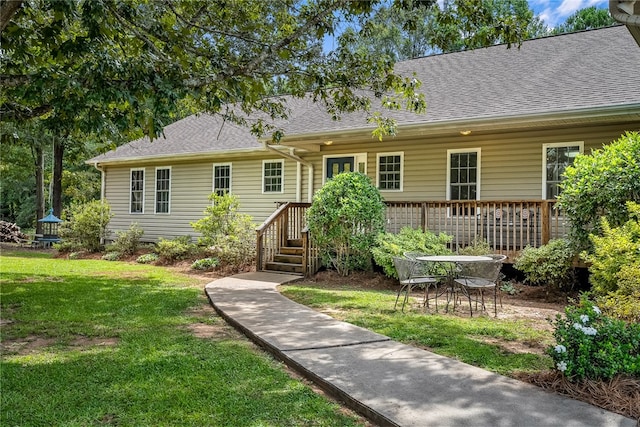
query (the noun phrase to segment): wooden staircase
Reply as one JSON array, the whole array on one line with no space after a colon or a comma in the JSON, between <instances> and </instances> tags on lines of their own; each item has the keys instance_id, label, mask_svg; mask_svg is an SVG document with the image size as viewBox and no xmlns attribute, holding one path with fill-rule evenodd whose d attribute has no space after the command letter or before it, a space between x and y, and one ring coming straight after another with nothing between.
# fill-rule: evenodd
<instances>
[{"instance_id":1,"label":"wooden staircase","mask_svg":"<svg viewBox=\"0 0 640 427\"><path fill-rule=\"evenodd\" d=\"M279 248L278 253L274 255L273 261L266 262L265 270L270 271L291 273L300 274L304 274L303 265L303 244L302 239L295 239L291 240L287 240L286 245Z\"/></svg>"}]
</instances>

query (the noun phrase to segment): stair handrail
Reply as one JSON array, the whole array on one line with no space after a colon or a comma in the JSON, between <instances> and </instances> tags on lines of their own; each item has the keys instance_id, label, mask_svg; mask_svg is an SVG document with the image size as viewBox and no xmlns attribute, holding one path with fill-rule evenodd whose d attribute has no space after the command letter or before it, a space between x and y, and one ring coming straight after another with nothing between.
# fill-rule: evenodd
<instances>
[{"instance_id":1,"label":"stair handrail","mask_svg":"<svg viewBox=\"0 0 640 427\"><path fill-rule=\"evenodd\" d=\"M276 224L279 219L286 213L290 206L291 202L286 202L279 206L261 225L256 228L256 270L260 271L263 269L265 264L269 260L265 260L263 254L263 244L264 236L269 229ZM281 242L281 238L277 241Z\"/></svg>"}]
</instances>

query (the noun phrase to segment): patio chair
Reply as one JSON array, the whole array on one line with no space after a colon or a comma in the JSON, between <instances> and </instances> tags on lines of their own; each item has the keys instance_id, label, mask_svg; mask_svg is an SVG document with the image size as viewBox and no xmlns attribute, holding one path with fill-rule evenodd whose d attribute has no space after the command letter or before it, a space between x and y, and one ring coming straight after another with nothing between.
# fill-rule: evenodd
<instances>
[{"instance_id":1,"label":"patio chair","mask_svg":"<svg viewBox=\"0 0 640 427\"><path fill-rule=\"evenodd\" d=\"M404 308L412 291L416 287L425 289L425 299L428 294L428 287L437 285L437 279L433 277L417 275L418 269L419 261L405 257L394 257L393 260L400 284L394 307L396 309L400 295L404 292L404 296L402 306L402 312L404 312Z\"/></svg>"},{"instance_id":2,"label":"patio chair","mask_svg":"<svg viewBox=\"0 0 640 427\"><path fill-rule=\"evenodd\" d=\"M468 299L471 317L473 316L472 299L472 293L476 294L475 297L475 306L477 311L478 306L478 302L480 302L482 310L486 310L484 299L485 290L493 290L494 315L497 318L497 300L498 284L502 263L506 256L502 255L484 255L492 259L489 261L482 261L466 262L460 265L460 274L454 281L457 288L461 290Z\"/></svg>"},{"instance_id":3,"label":"patio chair","mask_svg":"<svg viewBox=\"0 0 640 427\"><path fill-rule=\"evenodd\" d=\"M436 311L438 311L438 305L437 300L440 295L438 292L438 288L440 284L447 284L447 279L449 276L447 268L440 263L418 260L418 257L430 255L420 252L412 251L404 252L404 256L415 262L412 276L416 278L428 278L435 279L429 286L425 286L425 304L426 308L430 308L429 303L430 298L434 300ZM433 299L429 295L429 288L434 287L435 293Z\"/></svg>"}]
</instances>

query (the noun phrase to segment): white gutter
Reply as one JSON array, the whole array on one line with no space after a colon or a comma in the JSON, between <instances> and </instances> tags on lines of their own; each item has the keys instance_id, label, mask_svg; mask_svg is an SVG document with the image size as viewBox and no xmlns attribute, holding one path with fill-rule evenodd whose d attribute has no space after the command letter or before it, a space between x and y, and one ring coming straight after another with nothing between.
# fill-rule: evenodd
<instances>
[{"instance_id":1,"label":"white gutter","mask_svg":"<svg viewBox=\"0 0 640 427\"><path fill-rule=\"evenodd\" d=\"M640 47L640 4L636 1L629 1L609 0L609 11L613 19L621 23L625 24L627 28L634 38Z\"/></svg>"},{"instance_id":2,"label":"white gutter","mask_svg":"<svg viewBox=\"0 0 640 427\"><path fill-rule=\"evenodd\" d=\"M287 153L279 150L270 145L265 141L264 144L265 149L276 153L281 156L297 162L299 166L301 164L308 167L308 189L307 202L311 204L313 197L314 168L312 163L305 160L294 154L294 149L291 149L291 153ZM301 174L298 174L297 191L296 199L299 200L301 199Z\"/></svg>"}]
</instances>

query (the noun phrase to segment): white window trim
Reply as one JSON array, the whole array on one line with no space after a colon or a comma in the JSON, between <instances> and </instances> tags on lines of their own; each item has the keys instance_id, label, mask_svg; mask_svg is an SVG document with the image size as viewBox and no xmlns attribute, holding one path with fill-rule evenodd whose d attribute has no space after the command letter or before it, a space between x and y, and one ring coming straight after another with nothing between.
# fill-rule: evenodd
<instances>
[{"instance_id":1,"label":"white window trim","mask_svg":"<svg viewBox=\"0 0 640 427\"><path fill-rule=\"evenodd\" d=\"M261 184L262 194L280 194L284 193L285 183L285 164L284 159L274 159L270 160L262 160L262 177ZM281 170L282 170L281 183L281 187L280 191L265 191L265 167L267 163L279 163L282 165Z\"/></svg>"},{"instance_id":2,"label":"white window trim","mask_svg":"<svg viewBox=\"0 0 640 427\"><path fill-rule=\"evenodd\" d=\"M451 154L460 153L464 153L477 152L477 168L476 191L476 200L481 200L481 148L466 148L464 149L447 149L446 186L446 200L451 200L450 179L451 158Z\"/></svg>"},{"instance_id":3,"label":"white window trim","mask_svg":"<svg viewBox=\"0 0 640 427\"><path fill-rule=\"evenodd\" d=\"M136 215L140 215L145 213L146 195L146 183L147 177L145 168L130 168L128 175L129 199L129 214ZM133 171L143 171L143 175L142 198L142 212L132 212L131 208L132 206L132 190L131 186L132 180L132 175L131 177Z\"/></svg>"},{"instance_id":4,"label":"white window trim","mask_svg":"<svg viewBox=\"0 0 640 427\"><path fill-rule=\"evenodd\" d=\"M169 215L171 212L171 192L173 176L172 170L172 166L164 166L162 167L156 167L154 175L154 214L163 215ZM158 191L157 186L157 174L158 170L164 170L168 169L169 171L168 205L168 212L157 212L157 195Z\"/></svg>"},{"instance_id":5,"label":"white window trim","mask_svg":"<svg viewBox=\"0 0 640 427\"><path fill-rule=\"evenodd\" d=\"M580 154L584 154L584 141L575 141L571 142L547 143L542 145L542 180L541 178L542 185L542 199L547 201L547 149L553 147L558 147L579 146L579 150Z\"/></svg>"},{"instance_id":6,"label":"white window trim","mask_svg":"<svg viewBox=\"0 0 640 427\"><path fill-rule=\"evenodd\" d=\"M404 152L387 152L383 153L377 153L376 158L376 186L380 192L403 192L404 176ZM400 156L400 189L380 189L380 157L387 157L390 156Z\"/></svg>"},{"instance_id":7,"label":"white window trim","mask_svg":"<svg viewBox=\"0 0 640 427\"><path fill-rule=\"evenodd\" d=\"M212 193L216 193L215 180L215 171L216 167L221 167L228 166L229 168L229 194L233 193L232 192L232 185L233 169L232 164L233 163L230 162L226 163L214 163L212 166ZM263 165L263 169L264 171L264 167ZM263 174L264 176L264 172L263 170ZM263 184L264 186L264 181Z\"/></svg>"},{"instance_id":8,"label":"white window trim","mask_svg":"<svg viewBox=\"0 0 640 427\"><path fill-rule=\"evenodd\" d=\"M335 158L352 157L354 160L354 168L357 172L359 164L364 164L364 174L367 175L367 152L363 153L351 153L339 154L323 155L322 169L322 180L323 186L326 182L327 168L327 160L330 159Z\"/></svg>"}]
</instances>

